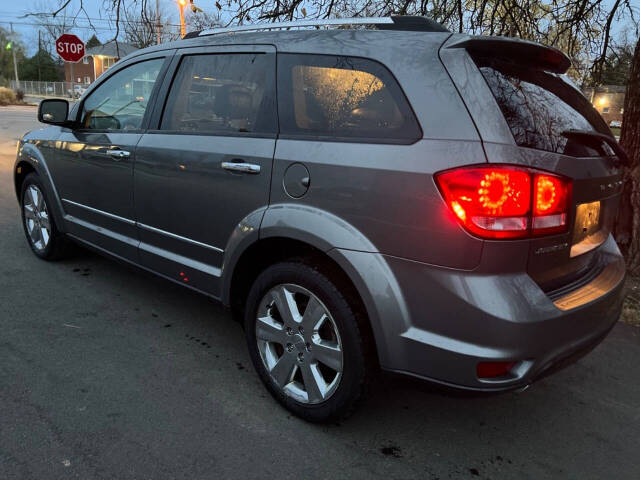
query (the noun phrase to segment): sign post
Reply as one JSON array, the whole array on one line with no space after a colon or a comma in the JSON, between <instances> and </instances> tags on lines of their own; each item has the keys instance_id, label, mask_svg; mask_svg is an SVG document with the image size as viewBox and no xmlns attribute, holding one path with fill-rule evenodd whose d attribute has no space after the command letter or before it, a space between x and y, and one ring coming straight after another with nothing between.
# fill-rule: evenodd
<instances>
[{"instance_id":1,"label":"sign post","mask_svg":"<svg viewBox=\"0 0 640 480\"><path fill-rule=\"evenodd\" d=\"M74 63L79 62L84 57L85 49L85 45L76 35L70 34L63 34L55 41L56 51L61 58L70 64L71 88L71 97L75 95L74 83L75 83L73 68Z\"/></svg>"}]
</instances>

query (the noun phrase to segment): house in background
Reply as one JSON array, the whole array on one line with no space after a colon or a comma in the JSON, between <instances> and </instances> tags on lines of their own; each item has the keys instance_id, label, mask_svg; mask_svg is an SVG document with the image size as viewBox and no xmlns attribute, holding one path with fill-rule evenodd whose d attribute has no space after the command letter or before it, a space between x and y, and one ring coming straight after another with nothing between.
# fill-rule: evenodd
<instances>
[{"instance_id":1,"label":"house in background","mask_svg":"<svg viewBox=\"0 0 640 480\"><path fill-rule=\"evenodd\" d=\"M107 42L107 43L87 49L84 57L80 62L73 64L73 79L71 75L71 64L66 61L64 65L65 75L65 81L86 84L90 84L103 73L116 63L120 59L138 49L134 46L124 42L118 42L116 47L116 42Z\"/></svg>"},{"instance_id":2,"label":"house in background","mask_svg":"<svg viewBox=\"0 0 640 480\"><path fill-rule=\"evenodd\" d=\"M583 93L605 120L608 126L613 122L622 122L624 110L624 102L626 90L626 86L612 85L604 85L597 87L588 87L584 89Z\"/></svg>"}]
</instances>

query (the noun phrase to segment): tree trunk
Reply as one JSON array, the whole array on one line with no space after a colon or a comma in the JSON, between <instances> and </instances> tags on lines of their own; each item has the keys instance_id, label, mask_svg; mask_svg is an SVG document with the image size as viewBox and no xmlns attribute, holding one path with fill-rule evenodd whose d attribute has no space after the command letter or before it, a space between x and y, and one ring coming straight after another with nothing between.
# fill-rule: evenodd
<instances>
[{"instance_id":1,"label":"tree trunk","mask_svg":"<svg viewBox=\"0 0 640 480\"><path fill-rule=\"evenodd\" d=\"M640 274L640 38L635 48L630 79L627 87L624 105L623 123L621 132L620 143L629 156L630 163L624 173L624 188L617 220L614 231L616 239L621 247L626 258L628 271L633 274Z\"/></svg>"}]
</instances>

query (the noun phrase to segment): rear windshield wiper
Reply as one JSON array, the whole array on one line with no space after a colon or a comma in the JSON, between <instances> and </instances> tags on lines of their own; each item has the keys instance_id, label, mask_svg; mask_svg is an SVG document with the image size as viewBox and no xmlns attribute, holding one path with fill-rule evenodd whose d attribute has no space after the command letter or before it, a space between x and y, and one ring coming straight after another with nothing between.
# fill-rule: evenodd
<instances>
[{"instance_id":1,"label":"rear windshield wiper","mask_svg":"<svg viewBox=\"0 0 640 480\"><path fill-rule=\"evenodd\" d=\"M583 130L571 129L562 132L562 135L570 139L576 139L586 141L593 144L596 141L603 142L610 146L613 151L623 164L628 166L630 164L629 159L626 153L615 139L611 136L597 132L588 130Z\"/></svg>"}]
</instances>

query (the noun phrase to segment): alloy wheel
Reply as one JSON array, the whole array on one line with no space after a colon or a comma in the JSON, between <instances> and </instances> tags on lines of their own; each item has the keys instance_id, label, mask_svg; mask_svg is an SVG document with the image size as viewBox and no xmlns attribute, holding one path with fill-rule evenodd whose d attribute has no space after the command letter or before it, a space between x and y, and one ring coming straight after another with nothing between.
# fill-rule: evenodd
<instances>
[{"instance_id":1,"label":"alloy wheel","mask_svg":"<svg viewBox=\"0 0 640 480\"><path fill-rule=\"evenodd\" d=\"M304 288L293 284L281 284L270 289L260 302L257 314L255 331L258 350L264 366L274 383L287 395L304 404L317 404L326 400L337 390L343 371L343 355L342 344L337 326L329 311L316 295Z\"/></svg>"},{"instance_id":2,"label":"alloy wheel","mask_svg":"<svg viewBox=\"0 0 640 480\"><path fill-rule=\"evenodd\" d=\"M24 220L29 237L34 248L40 252L44 251L48 246L51 236L51 224L45 199L41 191L36 185L33 184L28 186L24 196L23 203Z\"/></svg>"}]
</instances>

